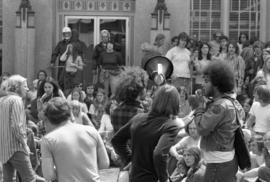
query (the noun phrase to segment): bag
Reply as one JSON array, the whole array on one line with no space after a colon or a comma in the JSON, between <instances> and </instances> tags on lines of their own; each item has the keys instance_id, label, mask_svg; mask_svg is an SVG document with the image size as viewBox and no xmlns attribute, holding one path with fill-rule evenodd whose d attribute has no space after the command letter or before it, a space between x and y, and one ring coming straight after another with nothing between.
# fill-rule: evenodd
<instances>
[{"instance_id":1,"label":"bag","mask_svg":"<svg viewBox=\"0 0 270 182\"><path fill-rule=\"evenodd\" d=\"M234 103L234 99L233 99L229 97L224 97L229 100L230 100L235 108L236 114L236 122L238 126L238 127L235 132L235 139L234 144L235 150L235 154L237 158L238 165L241 170L243 170L251 167L251 161L249 151L245 141L245 138L240 124L239 119L238 113Z\"/></svg>"}]
</instances>

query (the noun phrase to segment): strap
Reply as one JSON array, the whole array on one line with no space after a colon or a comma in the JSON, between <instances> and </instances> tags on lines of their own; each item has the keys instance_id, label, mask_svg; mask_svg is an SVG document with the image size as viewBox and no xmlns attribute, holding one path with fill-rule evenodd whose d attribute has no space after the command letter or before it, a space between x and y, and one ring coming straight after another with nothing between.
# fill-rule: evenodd
<instances>
[{"instance_id":1,"label":"strap","mask_svg":"<svg viewBox=\"0 0 270 182\"><path fill-rule=\"evenodd\" d=\"M232 102L233 105L235 109L236 115L236 123L240 126L241 126L239 120L239 116L238 112L234 103L235 99L232 98L228 96L224 96L221 98L224 98Z\"/></svg>"}]
</instances>

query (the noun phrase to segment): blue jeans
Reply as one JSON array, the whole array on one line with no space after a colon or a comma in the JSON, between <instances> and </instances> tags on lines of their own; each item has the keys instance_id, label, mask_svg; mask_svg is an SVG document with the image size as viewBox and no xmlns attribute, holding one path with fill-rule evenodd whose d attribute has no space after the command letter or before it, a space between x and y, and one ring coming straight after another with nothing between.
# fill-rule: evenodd
<instances>
[{"instance_id":1,"label":"blue jeans","mask_svg":"<svg viewBox=\"0 0 270 182\"><path fill-rule=\"evenodd\" d=\"M206 182L235 182L236 180L236 174L238 170L238 166L236 158L232 159L234 160L228 162L222 163L208 163L206 166L206 170L204 180Z\"/></svg>"},{"instance_id":2,"label":"blue jeans","mask_svg":"<svg viewBox=\"0 0 270 182\"><path fill-rule=\"evenodd\" d=\"M15 152L11 158L5 163L3 165L3 182L13 182L13 179L15 172L16 169L22 180L22 182L34 182L36 181L36 177L31 165L30 159L29 155L28 155L23 152L17 151L19 152Z\"/></svg>"}]
</instances>

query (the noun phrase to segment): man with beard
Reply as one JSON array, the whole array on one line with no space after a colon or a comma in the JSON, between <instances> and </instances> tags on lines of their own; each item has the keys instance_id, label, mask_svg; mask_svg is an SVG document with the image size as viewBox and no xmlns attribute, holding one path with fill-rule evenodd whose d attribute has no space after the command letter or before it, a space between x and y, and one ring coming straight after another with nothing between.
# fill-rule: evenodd
<instances>
[{"instance_id":1,"label":"man with beard","mask_svg":"<svg viewBox=\"0 0 270 182\"><path fill-rule=\"evenodd\" d=\"M205 181L210 182L218 181L221 182L232 182L236 181L235 175L238 170L238 163L235 154L234 141L236 128L237 130L236 116L242 109L239 103L233 98L234 82L234 76L233 71L230 66L223 62L211 62L204 72L205 88L205 96L212 99L211 103L206 104L202 102L200 103L200 107L196 109L194 114L195 118L194 118L198 132L201 137L200 148L202 149L206 165Z\"/></svg>"}]
</instances>

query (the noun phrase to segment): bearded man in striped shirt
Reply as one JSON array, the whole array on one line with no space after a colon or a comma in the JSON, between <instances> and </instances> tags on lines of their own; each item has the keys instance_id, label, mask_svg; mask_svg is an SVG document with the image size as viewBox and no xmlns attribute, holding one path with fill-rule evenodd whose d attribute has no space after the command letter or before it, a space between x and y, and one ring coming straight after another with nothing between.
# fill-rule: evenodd
<instances>
[{"instance_id":1,"label":"bearded man in striped shirt","mask_svg":"<svg viewBox=\"0 0 270 182\"><path fill-rule=\"evenodd\" d=\"M31 182L36 181L34 172L32 168L29 155L30 153L29 147L27 146L26 125L26 121L25 110L23 100L25 97L28 90L27 82L26 78L19 75L13 75L5 81L2 85L7 94L7 95L0 98L0 160L3 164L3 176L4 182L11 182L16 168L23 182Z\"/></svg>"}]
</instances>

